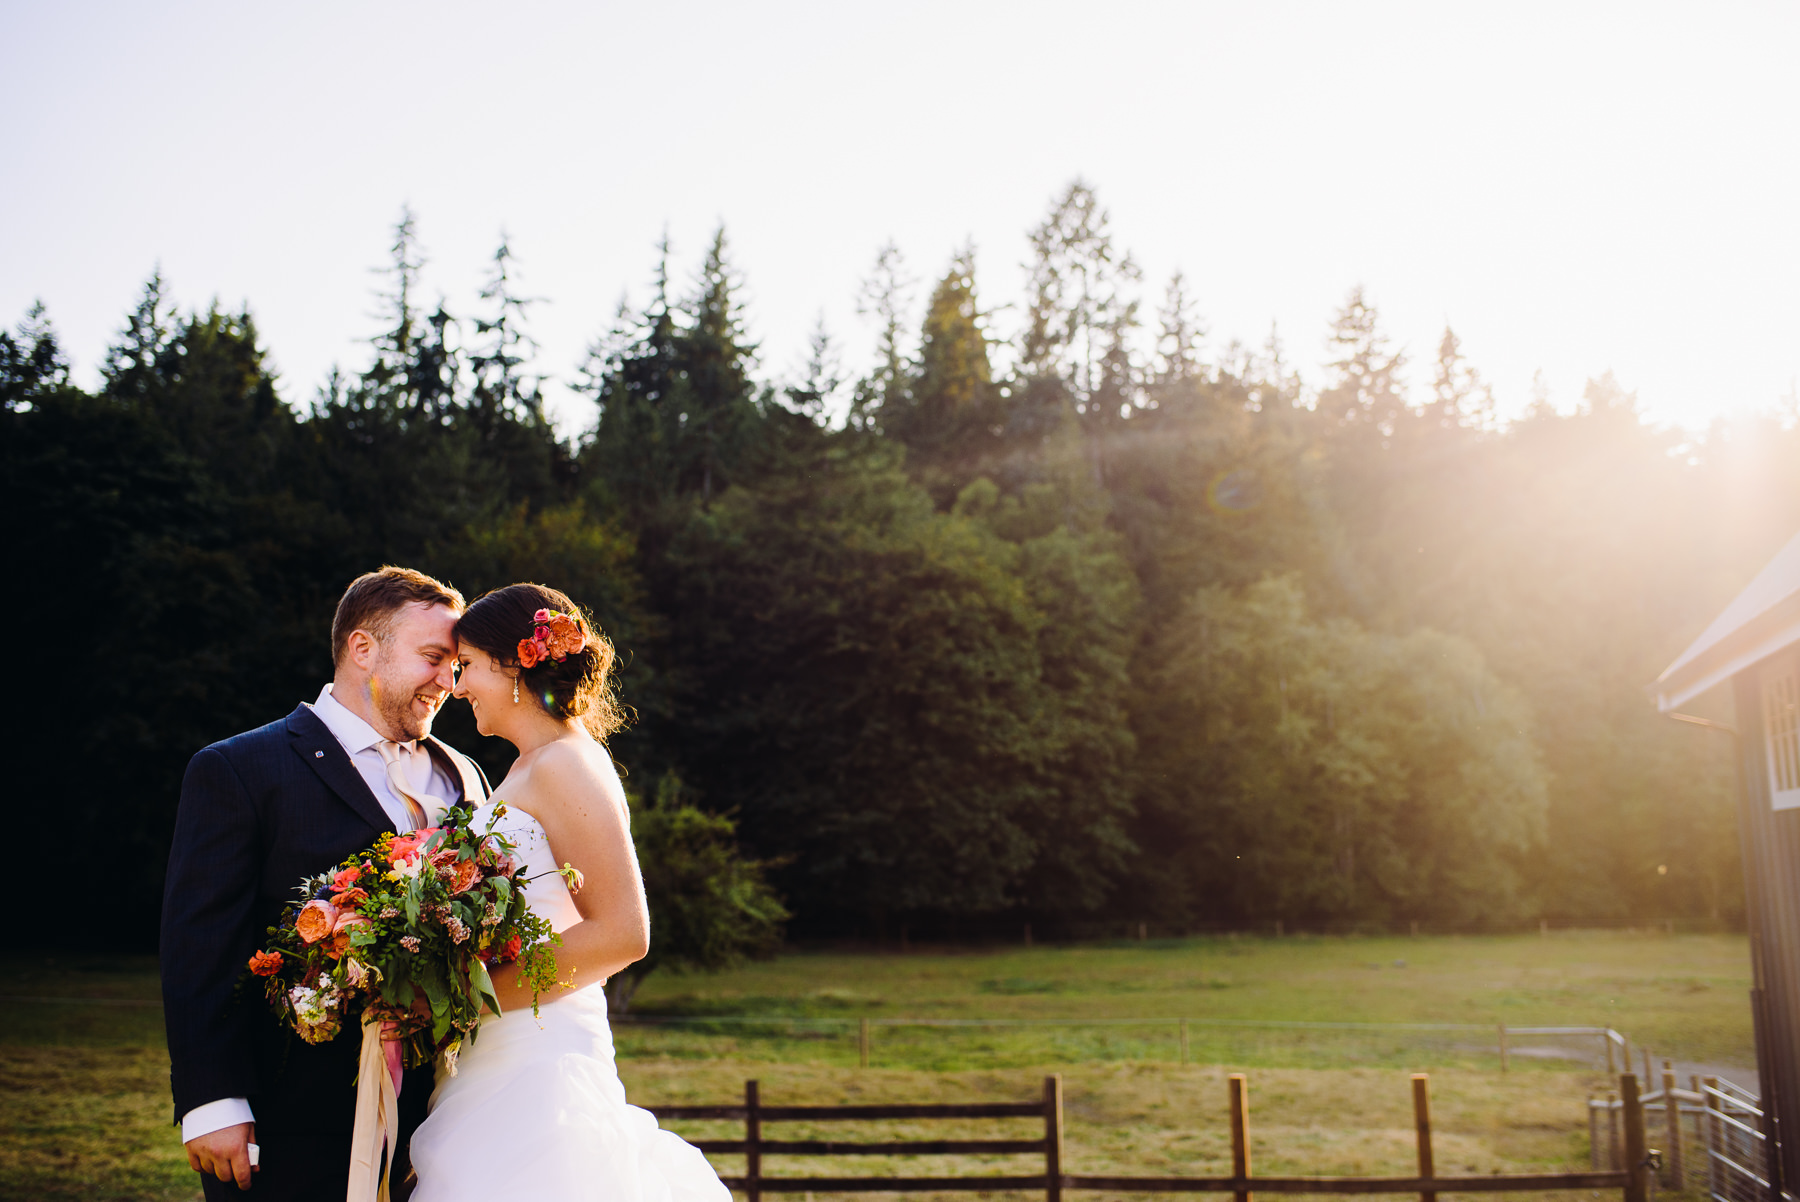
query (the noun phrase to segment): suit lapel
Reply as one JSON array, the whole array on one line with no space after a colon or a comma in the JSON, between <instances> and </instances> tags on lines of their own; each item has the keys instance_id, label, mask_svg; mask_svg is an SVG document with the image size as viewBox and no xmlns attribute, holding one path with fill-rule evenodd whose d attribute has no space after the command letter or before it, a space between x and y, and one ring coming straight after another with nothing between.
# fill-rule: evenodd
<instances>
[{"instance_id":1,"label":"suit lapel","mask_svg":"<svg viewBox=\"0 0 1800 1202\"><path fill-rule=\"evenodd\" d=\"M322 721L306 705L301 705L289 716L287 723L291 746L297 756L318 775L322 782L378 831L394 831L394 823L379 803L339 742Z\"/></svg>"},{"instance_id":2,"label":"suit lapel","mask_svg":"<svg viewBox=\"0 0 1800 1202\"><path fill-rule=\"evenodd\" d=\"M450 804L473 806L485 801L488 795L485 779L481 774L478 766L471 760L434 737L428 736L422 741L433 758L460 789L461 797Z\"/></svg>"}]
</instances>

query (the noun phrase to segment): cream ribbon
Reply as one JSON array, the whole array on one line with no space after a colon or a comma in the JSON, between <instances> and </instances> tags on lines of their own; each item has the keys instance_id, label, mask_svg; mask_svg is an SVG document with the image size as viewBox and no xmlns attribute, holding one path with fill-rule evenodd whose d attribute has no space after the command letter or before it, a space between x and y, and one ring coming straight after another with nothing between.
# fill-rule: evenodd
<instances>
[{"instance_id":1,"label":"cream ribbon","mask_svg":"<svg viewBox=\"0 0 1800 1202\"><path fill-rule=\"evenodd\" d=\"M384 1023L365 1016L357 1082L357 1096L346 1202L389 1202L389 1177L398 1144L399 1120L398 1111L399 1075L396 1071L398 1044L383 1045Z\"/></svg>"}]
</instances>

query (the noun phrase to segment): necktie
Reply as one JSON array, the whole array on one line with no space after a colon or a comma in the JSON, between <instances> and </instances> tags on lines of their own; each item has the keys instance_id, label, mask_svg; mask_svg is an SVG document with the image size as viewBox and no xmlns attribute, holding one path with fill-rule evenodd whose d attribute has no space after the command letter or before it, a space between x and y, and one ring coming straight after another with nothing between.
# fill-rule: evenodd
<instances>
[{"instance_id":1,"label":"necktie","mask_svg":"<svg viewBox=\"0 0 1800 1202\"><path fill-rule=\"evenodd\" d=\"M430 825L432 815L443 808L443 801L413 784L406 776L407 761L422 750L415 747L403 748L393 741L383 740L376 746L386 765L386 773L392 787L405 803L414 831Z\"/></svg>"}]
</instances>

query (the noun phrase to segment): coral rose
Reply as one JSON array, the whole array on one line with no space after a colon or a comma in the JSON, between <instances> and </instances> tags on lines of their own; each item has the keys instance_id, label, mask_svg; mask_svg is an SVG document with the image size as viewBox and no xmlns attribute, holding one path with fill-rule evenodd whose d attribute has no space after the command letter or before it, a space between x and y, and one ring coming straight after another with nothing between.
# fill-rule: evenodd
<instances>
[{"instance_id":1,"label":"coral rose","mask_svg":"<svg viewBox=\"0 0 1800 1202\"><path fill-rule=\"evenodd\" d=\"M402 860L412 859L419 848L428 838L432 831L428 829L395 836L389 843L388 857L390 864L399 864Z\"/></svg>"},{"instance_id":2,"label":"coral rose","mask_svg":"<svg viewBox=\"0 0 1800 1202\"><path fill-rule=\"evenodd\" d=\"M550 620L547 644L549 652L555 659L561 660L570 655L579 653L586 646L586 638L577 621L568 615L558 614Z\"/></svg>"},{"instance_id":3,"label":"coral rose","mask_svg":"<svg viewBox=\"0 0 1800 1202\"><path fill-rule=\"evenodd\" d=\"M329 899L331 904L340 908L353 907L368 899L368 895L366 891L358 887L335 894Z\"/></svg>"},{"instance_id":4,"label":"coral rose","mask_svg":"<svg viewBox=\"0 0 1800 1202\"><path fill-rule=\"evenodd\" d=\"M340 916L333 930L328 950L333 957L340 957L350 949L352 932L360 928L366 928L371 925L368 920L359 914L351 912Z\"/></svg>"},{"instance_id":5,"label":"coral rose","mask_svg":"<svg viewBox=\"0 0 1800 1202\"><path fill-rule=\"evenodd\" d=\"M274 975L281 970L283 959L279 952L257 951L248 962L250 971L256 975L265 977Z\"/></svg>"},{"instance_id":6,"label":"coral rose","mask_svg":"<svg viewBox=\"0 0 1800 1202\"><path fill-rule=\"evenodd\" d=\"M315 899L306 903L295 918L295 929L305 943L312 944L332 933L339 916L338 908L321 899Z\"/></svg>"},{"instance_id":7,"label":"coral rose","mask_svg":"<svg viewBox=\"0 0 1800 1202\"><path fill-rule=\"evenodd\" d=\"M341 892L354 887L360 878L361 872L361 866L353 866L344 869L335 874L332 879L332 883L335 890Z\"/></svg>"},{"instance_id":8,"label":"coral rose","mask_svg":"<svg viewBox=\"0 0 1800 1202\"><path fill-rule=\"evenodd\" d=\"M528 669L535 667L544 657L538 643L531 639L524 639L519 642L517 649L517 655L521 668Z\"/></svg>"}]
</instances>

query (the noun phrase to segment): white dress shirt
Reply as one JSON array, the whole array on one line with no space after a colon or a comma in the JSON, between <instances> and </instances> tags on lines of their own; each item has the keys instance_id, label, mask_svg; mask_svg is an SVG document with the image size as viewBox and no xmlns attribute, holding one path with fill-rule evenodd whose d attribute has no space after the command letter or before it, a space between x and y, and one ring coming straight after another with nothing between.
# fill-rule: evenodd
<instances>
[{"instance_id":1,"label":"white dress shirt","mask_svg":"<svg viewBox=\"0 0 1800 1202\"><path fill-rule=\"evenodd\" d=\"M332 695L332 685L327 683L310 709L324 723L343 748L398 832L415 829L405 801L394 789L378 747L385 738ZM195 1107L183 1116L181 1125L183 1142L226 1127L254 1121L252 1110L246 1098L224 1098ZM420 791L448 801L459 795L449 777L418 741L399 744L408 782ZM435 821L438 815L433 813L426 816Z\"/></svg>"}]
</instances>

